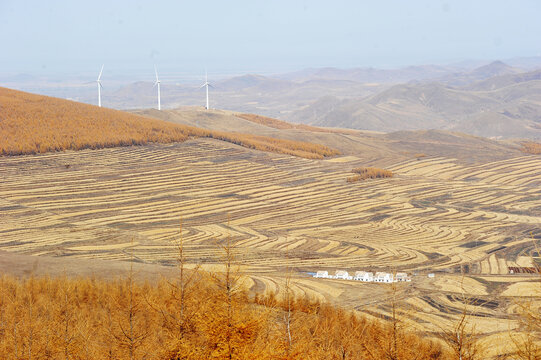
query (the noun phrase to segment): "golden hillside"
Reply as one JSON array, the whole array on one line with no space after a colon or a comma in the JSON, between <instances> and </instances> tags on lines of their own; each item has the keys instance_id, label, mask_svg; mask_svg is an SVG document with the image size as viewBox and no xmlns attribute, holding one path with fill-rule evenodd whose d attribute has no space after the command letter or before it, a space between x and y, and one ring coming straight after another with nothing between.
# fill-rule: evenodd
<instances>
[{"instance_id":1,"label":"golden hillside","mask_svg":"<svg viewBox=\"0 0 541 360\"><path fill-rule=\"evenodd\" d=\"M0 87L0 106L2 117L0 121L0 154L5 155L35 154L53 151L91 149L152 143L182 142L190 137L200 137L213 138L254 149L286 154L308 158L322 158L338 154L338 152L323 145L258 136L208 130L168 122L123 112L65 100L22 92Z\"/></svg>"}]
</instances>

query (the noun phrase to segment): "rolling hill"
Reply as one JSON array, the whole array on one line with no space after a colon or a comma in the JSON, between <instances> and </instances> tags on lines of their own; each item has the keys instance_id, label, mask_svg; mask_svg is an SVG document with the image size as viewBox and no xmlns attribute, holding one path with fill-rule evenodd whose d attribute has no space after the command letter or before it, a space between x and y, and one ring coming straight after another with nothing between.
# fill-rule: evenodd
<instances>
[{"instance_id":1,"label":"rolling hill","mask_svg":"<svg viewBox=\"0 0 541 360\"><path fill-rule=\"evenodd\" d=\"M0 123L0 154L9 155L44 153L49 151L92 149L152 143L161 143L182 142L191 137L200 137L213 138L233 143L242 146L267 151L279 152L309 158L320 158L337 155L338 152L323 145L299 142L294 140L283 140L255 135L248 135L207 130L144 117L128 113L60 99L26 93L5 88L0 88L0 109L3 117Z\"/></svg>"},{"instance_id":2,"label":"rolling hill","mask_svg":"<svg viewBox=\"0 0 541 360\"><path fill-rule=\"evenodd\" d=\"M469 324L474 324L480 343L486 345L485 359L514 351L508 332L527 335L516 313L525 293L535 305L538 276L520 271L534 268L538 257L534 242L539 239L541 167L540 156L522 153L517 145L444 130L419 130L388 133L314 128L249 114L220 110L204 111L197 107L159 111L148 109L125 113L2 89L2 114L18 114L2 119L2 139L32 138L21 124L32 124L38 131L57 134L97 131L92 122L97 118L104 134L132 128L167 134L177 128L187 139L171 142L37 154L0 156L0 235L0 250L17 254L14 258L0 251L0 270L21 274L74 272L78 274L106 273L105 278L130 268L150 280L158 274L171 274L178 263L180 234L186 267L211 273L209 283L223 275L224 244L231 244L243 284L252 293L283 294L332 302L369 318L392 319L398 306L401 326L431 338L453 329L467 310ZM392 285L345 280L312 278L310 274L316 271L406 271L413 281ZM25 300L12 294L36 284L31 276L29 283L3 278L1 292L9 301L10 329L34 319L30 316L16 317ZM291 156L283 144L315 144L340 150L342 156ZM353 182L346 181L359 168L376 167L390 171L394 176ZM391 102L397 95L422 107L422 102L402 90L372 99L374 108ZM228 308L211 296L197 296L192 304L217 309ZM239 138L276 144L274 151L259 151L248 144L234 141ZM48 308L62 311L54 305L35 308L46 311L36 319L47 325ZM267 298L257 298L272 314L280 310ZM164 323L154 308L147 320L155 325ZM140 306L163 303L139 296ZM145 287L145 294L161 297L158 288ZM65 283L44 282L44 288L53 290ZM114 303L128 299L112 291ZM440 87L437 91L448 96L455 90ZM284 313L278 313L269 321L274 326ZM317 327L318 333L329 324L344 324L337 320ZM33 339L47 341L46 332L41 332ZM454 102L468 102L463 96L456 96ZM211 334L213 329L202 328L203 335ZM307 319L299 312L299 326ZM453 106L453 102L442 102L439 107ZM242 335L254 327L242 327ZM31 329L50 329L33 324ZM118 307L111 316L122 314ZM103 285L112 290L111 282Z\"/></svg>"},{"instance_id":3,"label":"rolling hill","mask_svg":"<svg viewBox=\"0 0 541 360\"><path fill-rule=\"evenodd\" d=\"M342 100L325 98L306 108L289 115L287 119L319 126L330 126L391 132L402 130L440 129L457 131L480 136L491 137L541 139L541 83L538 70L530 73L500 75L459 88L446 85L442 82L414 83L396 85L377 94L364 98Z\"/></svg>"}]
</instances>

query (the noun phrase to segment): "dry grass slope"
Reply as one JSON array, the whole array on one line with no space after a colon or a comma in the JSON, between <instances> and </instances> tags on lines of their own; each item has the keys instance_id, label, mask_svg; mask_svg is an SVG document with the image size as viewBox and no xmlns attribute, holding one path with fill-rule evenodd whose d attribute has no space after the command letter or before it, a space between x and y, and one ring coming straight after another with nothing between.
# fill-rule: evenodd
<instances>
[{"instance_id":1,"label":"dry grass slope","mask_svg":"<svg viewBox=\"0 0 541 360\"><path fill-rule=\"evenodd\" d=\"M180 125L105 108L49 97L31 94L0 87L0 106L2 117L0 121L0 155L9 155L33 154L66 150L94 149L110 147L156 143L182 142L190 137L202 137L218 139L253 149L286 154L313 159L319 159L330 156L337 155L338 151L319 144L277 139L261 136L212 131L184 125Z\"/></svg>"},{"instance_id":2,"label":"dry grass slope","mask_svg":"<svg viewBox=\"0 0 541 360\"><path fill-rule=\"evenodd\" d=\"M235 114L236 116L249 121L259 124L278 129L294 129L310 131L315 132L332 133L349 134L358 134L358 131L354 130L340 129L341 130L334 129L324 128L312 126L304 124L294 124L280 120L260 115L252 114L238 113L240 114Z\"/></svg>"}]
</instances>

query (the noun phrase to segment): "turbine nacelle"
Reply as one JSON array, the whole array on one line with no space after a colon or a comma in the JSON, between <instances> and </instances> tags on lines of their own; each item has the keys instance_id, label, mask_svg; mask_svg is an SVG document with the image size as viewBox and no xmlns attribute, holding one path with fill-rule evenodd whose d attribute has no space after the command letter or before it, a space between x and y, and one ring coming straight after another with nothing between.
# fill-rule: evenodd
<instances>
[{"instance_id":1,"label":"turbine nacelle","mask_svg":"<svg viewBox=\"0 0 541 360\"><path fill-rule=\"evenodd\" d=\"M204 87L206 88L206 109L209 110L209 87L214 88L208 81L207 71L206 73L205 71L205 82L198 88L200 89Z\"/></svg>"}]
</instances>

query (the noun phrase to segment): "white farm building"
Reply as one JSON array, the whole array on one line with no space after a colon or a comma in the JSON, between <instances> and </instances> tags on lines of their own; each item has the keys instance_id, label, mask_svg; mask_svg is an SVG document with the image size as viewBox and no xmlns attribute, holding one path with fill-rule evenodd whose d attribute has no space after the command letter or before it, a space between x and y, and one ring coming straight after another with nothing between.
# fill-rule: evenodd
<instances>
[{"instance_id":1,"label":"white farm building","mask_svg":"<svg viewBox=\"0 0 541 360\"><path fill-rule=\"evenodd\" d=\"M410 276L409 278L407 274L408 273L398 272L395 276L395 281L398 282L410 282L411 280Z\"/></svg>"},{"instance_id":2,"label":"white farm building","mask_svg":"<svg viewBox=\"0 0 541 360\"><path fill-rule=\"evenodd\" d=\"M366 282L390 283L397 282L411 282L411 279L406 272L399 272L394 274L385 272L376 272L376 273L364 271L356 271L354 276L349 275L348 271L342 270L336 270L335 275L329 275L327 271L317 271L312 277L319 278L337 279L346 280L352 280ZM432 274L429 274L429 278Z\"/></svg>"},{"instance_id":3,"label":"white farm building","mask_svg":"<svg viewBox=\"0 0 541 360\"><path fill-rule=\"evenodd\" d=\"M374 279L374 275L372 272L360 271L356 271L355 276L353 279L359 281L368 282L372 282Z\"/></svg>"},{"instance_id":4,"label":"white farm building","mask_svg":"<svg viewBox=\"0 0 541 360\"><path fill-rule=\"evenodd\" d=\"M343 270L337 270L333 278L336 279L352 280L353 278L354 277L350 276L348 272Z\"/></svg>"},{"instance_id":5,"label":"white farm building","mask_svg":"<svg viewBox=\"0 0 541 360\"><path fill-rule=\"evenodd\" d=\"M317 271L317 273L313 276L316 278L331 278L333 277L329 276L328 271Z\"/></svg>"},{"instance_id":6,"label":"white farm building","mask_svg":"<svg viewBox=\"0 0 541 360\"><path fill-rule=\"evenodd\" d=\"M393 274L384 272L376 272L374 279L374 283L375 282L392 283L394 279L393 278Z\"/></svg>"}]
</instances>

